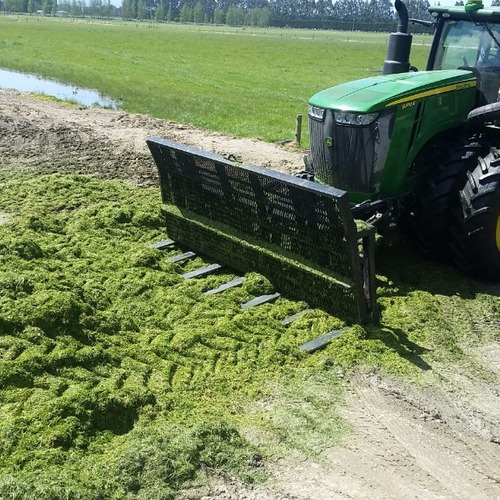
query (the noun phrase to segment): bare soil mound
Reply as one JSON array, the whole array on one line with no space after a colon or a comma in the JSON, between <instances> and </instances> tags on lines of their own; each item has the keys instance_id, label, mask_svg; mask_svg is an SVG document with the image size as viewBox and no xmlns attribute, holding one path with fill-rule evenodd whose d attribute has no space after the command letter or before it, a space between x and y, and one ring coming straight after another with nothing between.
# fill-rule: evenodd
<instances>
[{"instance_id":1,"label":"bare soil mound","mask_svg":"<svg viewBox=\"0 0 500 500\"><path fill-rule=\"evenodd\" d=\"M124 179L139 185L151 185L157 183L157 173L145 141L148 136L158 136L201 148L227 157L231 155L238 161L272 168L289 173L303 169L303 155L298 151L254 140L231 137L190 126L140 115L134 115L103 109L92 109L41 99L13 91L0 90L0 157L3 165L12 164L19 168L48 172L57 171L96 174L105 178L117 178Z\"/></svg>"}]
</instances>

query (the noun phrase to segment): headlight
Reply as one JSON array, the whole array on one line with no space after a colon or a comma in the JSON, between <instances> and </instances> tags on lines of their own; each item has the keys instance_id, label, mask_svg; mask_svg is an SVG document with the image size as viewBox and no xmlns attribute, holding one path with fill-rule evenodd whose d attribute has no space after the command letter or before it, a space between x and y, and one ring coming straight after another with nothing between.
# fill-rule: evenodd
<instances>
[{"instance_id":1,"label":"headlight","mask_svg":"<svg viewBox=\"0 0 500 500\"><path fill-rule=\"evenodd\" d=\"M378 117L379 113L375 113L361 114L349 112L339 111L335 111L334 115L336 123L343 124L353 125L358 126L365 126L370 124Z\"/></svg>"},{"instance_id":2,"label":"headlight","mask_svg":"<svg viewBox=\"0 0 500 500\"><path fill-rule=\"evenodd\" d=\"M316 120L323 121L325 114L325 109L310 105L309 106L308 111L308 115L312 118Z\"/></svg>"}]
</instances>

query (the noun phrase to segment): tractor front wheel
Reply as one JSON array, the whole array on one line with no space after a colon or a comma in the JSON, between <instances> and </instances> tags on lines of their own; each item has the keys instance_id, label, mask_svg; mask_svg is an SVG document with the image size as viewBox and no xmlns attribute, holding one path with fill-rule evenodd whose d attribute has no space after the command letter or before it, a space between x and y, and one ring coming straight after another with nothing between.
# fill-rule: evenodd
<instances>
[{"instance_id":1,"label":"tractor front wheel","mask_svg":"<svg viewBox=\"0 0 500 500\"><path fill-rule=\"evenodd\" d=\"M500 151L492 147L491 152L483 158L479 158L475 168L467 172L465 184L459 192L459 201L455 214L455 222L452 226L451 252L455 263L468 274L476 278L496 281L500 280Z\"/></svg>"},{"instance_id":2,"label":"tractor front wheel","mask_svg":"<svg viewBox=\"0 0 500 500\"><path fill-rule=\"evenodd\" d=\"M417 165L430 165L428 174L408 206L410 216L408 220L415 241L423 253L430 257L445 261L449 259L450 228L453 223L451 214L458 201L458 192L464 181L466 171L474 168L477 163L478 159L485 149L480 141L470 140L463 143L461 147L457 147L457 143L444 141L445 145L438 144L424 152Z\"/></svg>"}]
</instances>

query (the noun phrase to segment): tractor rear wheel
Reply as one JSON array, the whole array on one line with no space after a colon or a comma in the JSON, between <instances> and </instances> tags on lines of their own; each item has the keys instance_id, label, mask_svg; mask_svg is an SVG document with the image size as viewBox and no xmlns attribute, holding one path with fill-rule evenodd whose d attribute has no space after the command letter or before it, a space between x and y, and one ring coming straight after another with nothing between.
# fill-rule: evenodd
<instances>
[{"instance_id":1,"label":"tractor rear wheel","mask_svg":"<svg viewBox=\"0 0 500 500\"><path fill-rule=\"evenodd\" d=\"M452 229L451 251L455 263L467 273L473 277L495 281L500 280L500 151L492 147L491 152L483 158L479 158L477 165L466 173L466 180L463 186L459 191L459 203L454 214L455 219Z\"/></svg>"}]
</instances>

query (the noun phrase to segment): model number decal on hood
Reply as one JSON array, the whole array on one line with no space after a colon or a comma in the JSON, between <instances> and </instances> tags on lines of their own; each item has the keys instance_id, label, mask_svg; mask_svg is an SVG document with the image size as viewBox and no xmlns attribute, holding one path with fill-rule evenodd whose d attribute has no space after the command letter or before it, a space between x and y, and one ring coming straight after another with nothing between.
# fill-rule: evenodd
<instances>
[{"instance_id":1,"label":"model number decal on hood","mask_svg":"<svg viewBox=\"0 0 500 500\"><path fill-rule=\"evenodd\" d=\"M453 91L467 89L474 87L476 87L476 80L471 80L466 82L462 82L426 91L389 102L386 106L387 107L400 104L414 102L419 99Z\"/></svg>"},{"instance_id":2,"label":"model number decal on hood","mask_svg":"<svg viewBox=\"0 0 500 500\"><path fill-rule=\"evenodd\" d=\"M416 105L416 101L414 99L413 101L407 102L402 104L402 109L407 109L405 108L411 107Z\"/></svg>"}]
</instances>

